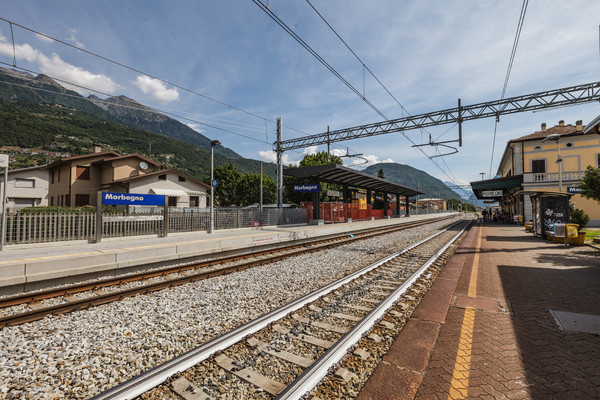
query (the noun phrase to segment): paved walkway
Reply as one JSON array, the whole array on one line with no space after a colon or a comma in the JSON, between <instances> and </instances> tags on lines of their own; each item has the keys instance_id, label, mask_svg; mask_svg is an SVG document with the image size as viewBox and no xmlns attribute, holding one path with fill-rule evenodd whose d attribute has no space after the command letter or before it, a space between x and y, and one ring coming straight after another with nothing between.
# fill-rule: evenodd
<instances>
[{"instance_id":1,"label":"paved walkway","mask_svg":"<svg viewBox=\"0 0 600 400\"><path fill-rule=\"evenodd\" d=\"M415 312L407 325L359 395L359 400L380 399L600 399L600 252L590 247L566 247L539 240L519 227L489 224L473 228Z\"/></svg>"}]
</instances>

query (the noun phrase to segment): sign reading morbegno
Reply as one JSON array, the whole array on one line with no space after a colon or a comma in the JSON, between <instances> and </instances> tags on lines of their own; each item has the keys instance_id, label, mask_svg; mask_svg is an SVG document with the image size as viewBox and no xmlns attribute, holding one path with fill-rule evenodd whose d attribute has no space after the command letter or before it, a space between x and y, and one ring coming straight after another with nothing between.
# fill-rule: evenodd
<instances>
[{"instance_id":1,"label":"sign reading morbegno","mask_svg":"<svg viewBox=\"0 0 600 400\"><path fill-rule=\"evenodd\" d=\"M144 194L126 193L119 193L103 192L102 197L102 205L145 205L164 206L165 202L165 196L161 195Z\"/></svg>"}]
</instances>

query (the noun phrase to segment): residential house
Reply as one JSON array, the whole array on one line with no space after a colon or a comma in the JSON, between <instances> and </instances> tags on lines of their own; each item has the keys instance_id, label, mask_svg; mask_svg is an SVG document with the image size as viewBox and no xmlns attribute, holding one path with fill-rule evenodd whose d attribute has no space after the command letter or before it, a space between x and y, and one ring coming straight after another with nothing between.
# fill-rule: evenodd
<instances>
[{"instance_id":1,"label":"residential house","mask_svg":"<svg viewBox=\"0 0 600 400\"><path fill-rule=\"evenodd\" d=\"M81 206L88 205L95 206L97 202L97 192L104 191L149 194L163 194L169 196L169 205L181 207L206 207L206 193L209 186L198 180L174 169L164 170L162 165L138 154L121 155L112 151L100 152L97 148L95 153L65 158L48 165L49 177L49 206Z\"/></svg>"},{"instance_id":2,"label":"residential house","mask_svg":"<svg viewBox=\"0 0 600 400\"><path fill-rule=\"evenodd\" d=\"M32 206L48 206L48 169L46 165L44 166L40 166L11 170L8 171L7 184L7 199L6 208L10 211ZM3 198L4 184L0 192L0 199Z\"/></svg>"}]
</instances>

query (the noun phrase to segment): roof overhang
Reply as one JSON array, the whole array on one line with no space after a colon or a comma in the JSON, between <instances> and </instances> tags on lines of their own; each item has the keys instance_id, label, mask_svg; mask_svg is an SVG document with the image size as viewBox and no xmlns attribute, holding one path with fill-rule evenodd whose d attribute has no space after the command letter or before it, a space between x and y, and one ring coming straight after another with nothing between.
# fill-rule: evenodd
<instances>
[{"instance_id":1,"label":"roof overhang","mask_svg":"<svg viewBox=\"0 0 600 400\"><path fill-rule=\"evenodd\" d=\"M188 195L185 190L177 189L176 189L154 188L153 188L149 191L153 194L159 195L163 195L175 197L185 197Z\"/></svg>"},{"instance_id":2,"label":"roof overhang","mask_svg":"<svg viewBox=\"0 0 600 400\"><path fill-rule=\"evenodd\" d=\"M519 191L523 182L523 175L514 175L514 176L471 182L470 184L474 193L479 200L491 200L498 201L504 198L508 195L512 195Z\"/></svg>"},{"instance_id":3,"label":"roof overhang","mask_svg":"<svg viewBox=\"0 0 600 400\"><path fill-rule=\"evenodd\" d=\"M349 168L334 164L327 165L293 168L288 168L283 171L284 175L300 178L312 179L324 182L345 185L393 194L409 197L424 194L421 191L394 183L390 181L362 172L356 171Z\"/></svg>"}]
</instances>

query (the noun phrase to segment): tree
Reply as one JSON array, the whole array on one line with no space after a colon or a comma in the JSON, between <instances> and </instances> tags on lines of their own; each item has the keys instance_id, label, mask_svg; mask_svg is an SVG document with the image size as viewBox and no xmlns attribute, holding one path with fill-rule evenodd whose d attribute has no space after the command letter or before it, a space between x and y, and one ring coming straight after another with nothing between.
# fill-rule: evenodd
<instances>
[{"instance_id":1,"label":"tree","mask_svg":"<svg viewBox=\"0 0 600 400\"><path fill-rule=\"evenodd\" d=\"M293 192L293 186L301 184L316 183L305 179L284 176L283 182L284 190L284 197L287 202L297 204L304 201L308 202L312 201L312 193L297 193ZM343 163L341 158L334 155L330 155L330 160L328 164L327 159L327 152L320 152L318 153L309 155L305 155L303 159L299 162L300 167L306 167L333 164L342 165ZM320 198L323 201L333 201L326 194L328 190L342 190L340 185L321 183L320 194Z\"/></svg>"},{"instance_id":2,"label":"tree","mask_svg":"<svg viewBox=\"0 0 600 400\"><path fill-rule=\"evenodd\" d=\"M242 178L242 174L231 164L215 168L214 173L215 179L218 179L218 186L215 190L215 204L222 206L238 205L240 203L239 196L240 190L238 187Z\"/></svg>"},{"instance_id":3,"label":"tree","mask_svg":"<svg viewBox=\"0 0 600 400\"><path fill-rule=\"evenodd\" d=\"M250 173L241 178L238 185L238 196L239 204L244 206L259 203L260 199L260 174ZM276 184L274 180L268 176L263 176L263 204L271 204L276 202Z\"/></svg>"},{"instance_id":4,"label":"tree","mask_svg":"<svg viewBox=\"0 0 600 400\"><path fill-rule=\"evenodd\" d=\"M579 187L581 190L580 195L586 198L595 200L600 203L600 167L595 167L588 165L587 169L582 177L579 182Z\"/></svg>"}]
</instances>

